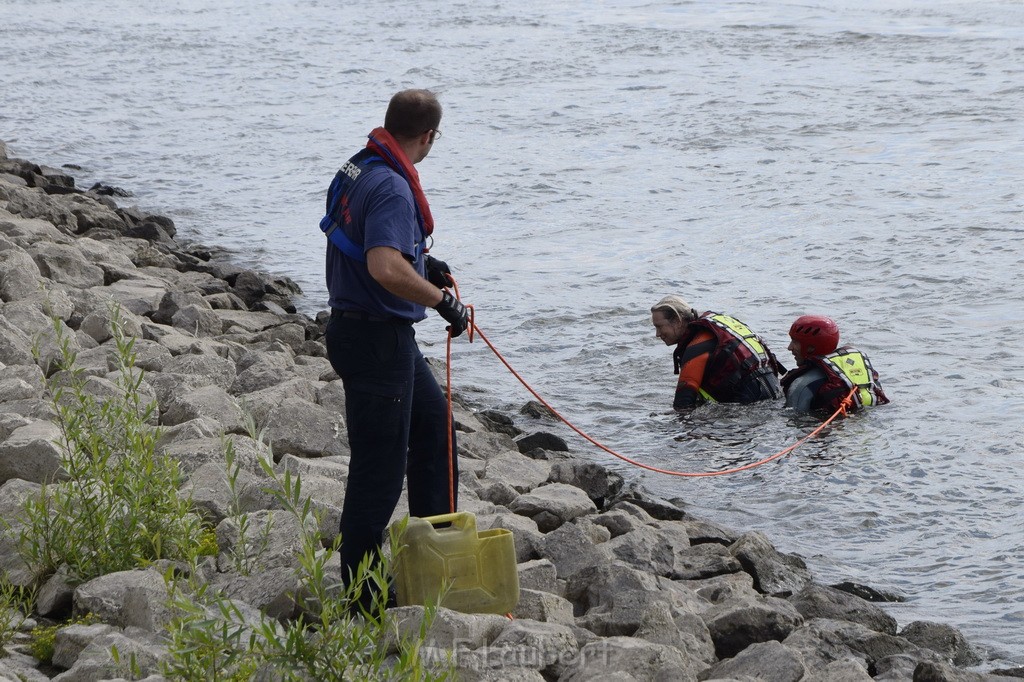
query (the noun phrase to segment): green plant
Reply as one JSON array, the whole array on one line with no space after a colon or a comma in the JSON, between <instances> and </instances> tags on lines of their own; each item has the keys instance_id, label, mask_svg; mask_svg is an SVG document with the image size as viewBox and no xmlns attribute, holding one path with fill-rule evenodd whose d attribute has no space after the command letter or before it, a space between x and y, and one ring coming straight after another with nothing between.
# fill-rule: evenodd
<instances>
[{"instance_id":1,"label":"green plant","mask_svg":"<svg viewBox=\"0 0 1024 682\"><path fill-rule=\"evenodd\" d=\"M171 605L181 615L169 625L171 661L165 666L164 674L173 679L219 682L232 682L251 679L256 671L272 679L287 682L305 680L396 679L442 680L452 677L451 665L428 664L419 653L437 608L428 606L419 631L415 637L401 637L386 613L389 577L384 553L362 562L352 583L344 587L331 577L328 565L337 561L340 538L324 549L319 529L320 521L310 498L302 496L301 479L286 470L281 477L273 471L270 459L262 459L264 468L278 486L271 491L280 500L285 512L294 515L303 530L297 560L301 587L294 596L301 615L285 624L264 615L256 621L247 620L235 604L206 585L172 585Z\"/></svg>"},{"instance_id":2,"label":"green plant","mask_svg":"<svg viewBox=\"0 0 1024 682\"><path fill-rule=\"evenodd\" d=\"M231 559L234 569L242 575L250 575L257 567L268 546L273 525L273 513L269 515L265 523L254 531L251 526L251 521L248 513L243 512L237 480L242 467L237 463L233 440L224 437L223 442L226 466L226 477L230 494L229 514L237 525L238 538L231 548ZM251 433L256 434L254 422L247 415L247 425Z\"/></svg>"},{"instance_id":3,"label":"green plant","mask_svg":"<svg viewBox=\"0 0 1024 682\"><path fill-rule=\"evenodd\" d=\"M89 625L101 621L96 614L90 613L62 623L44 626L37 626L31 630L29 644L29 652L37 659L47 664L51 663L55 648L56 635L59 630L74 625Z\"/></svg>"},{"instance_id":4,"label":"green plant","mask_svg":"<svg viewBox=\"0 0 1024 682\"><path fill-rule=\"evenodd\" d=\"M7 655L6 647L11 643L20 630L25 621L34 596L30 588L14 585L4 578L0 580L0 658Z\"/></svg>"},{"instance_id":5,"label":"green plant","mask_svg":"<svg viewBox=\"0 0 1024 682\"><path fill-rule=\"evenodd\" d=\"M158 430L149 425L156 403L143 404L140 392L144 373L135 367L134 339L126 336L121 327L119 310L113 307L111 329L116 350L117 375L114 395L100 400L89 389L89 379L76 364L76 357L58 319L54 324L60 357L60 370L45 380L60 431L62 481L44 484L39 495L25 499L17 535L19 553L40 579L54 572L61 564L67 565L72 582L82 582L101 575L142 566L163 558L188 559L194 554L202 528L189 500L178 493L181 480L177 462L156 453Z\"/></svg>"}]
</instances>

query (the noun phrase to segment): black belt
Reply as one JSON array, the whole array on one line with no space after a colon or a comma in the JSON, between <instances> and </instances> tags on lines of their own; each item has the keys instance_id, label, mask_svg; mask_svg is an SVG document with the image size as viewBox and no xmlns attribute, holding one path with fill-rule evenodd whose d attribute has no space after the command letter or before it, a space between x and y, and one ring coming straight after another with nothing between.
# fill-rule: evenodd
<instances>
[{"instance_id":1,"label":"black belt","mask_svg":"<svg viewBox=\"0 0 1024 682\"><path fill-rule=\"evenodd\" d=\"M387 316L375 315L364 311L332 309L331 318L343 318L377 322L389 322L401 324L412 324L412 320L401 318L394 316Z\"/></svg>"}]
</instances>

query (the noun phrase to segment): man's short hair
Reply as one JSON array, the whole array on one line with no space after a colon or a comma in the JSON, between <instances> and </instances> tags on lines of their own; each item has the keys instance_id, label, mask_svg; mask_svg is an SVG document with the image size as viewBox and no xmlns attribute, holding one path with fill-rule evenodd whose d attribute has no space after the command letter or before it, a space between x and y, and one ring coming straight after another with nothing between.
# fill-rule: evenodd
<instances>
[{"instance_id":1,"label":"man's short hair","mask_svg":"<svg viewBox=\"0 0 1024 682\"><path fill-rule=\"evenodd\" d=\"M395 137L401 139L410 139L430 130L436 130L441 120L442 114L442 108L435 94L429 90L421 89L408 89L396 93L391 99L386 113L384 125L385 129Z\"/></svg>"}]
</instances>

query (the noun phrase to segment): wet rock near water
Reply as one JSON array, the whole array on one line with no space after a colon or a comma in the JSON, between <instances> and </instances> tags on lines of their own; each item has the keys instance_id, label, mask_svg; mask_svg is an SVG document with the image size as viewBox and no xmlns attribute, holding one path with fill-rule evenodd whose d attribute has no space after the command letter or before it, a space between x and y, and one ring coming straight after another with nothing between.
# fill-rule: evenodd
<instances>
[{"instance_id":1,"label":"wet rock near water","mask_svg":"<svg viewBox=\"0 0 1024 682\"><path fill-rule=\"evenodd\" d=\"M122 326L136 341L137 365L146 371L139 392L158 406L151 421L162 428L159 451L178 461L201 518L215 527L220 556L203 566L207 584L233 599L240 612L290 618L297 615L294 542L299 533L280 515L253 572L241 576L228 558L239 543L239 513L261 517L281 507L259 462L261 445L247 435L246 413L264 427L277 471L302 475L303 490L323 514L326 543L336 536L348 467L344 390L325 357L323 313L314 319L296 313L291 300L299 290L289 279L239 268L208 249L178 243L172 220L114 202L131 194L99 183L83 192L66 172L9 157L0 142L0 513L12 520L22 500L61 473L55 416L42 382L57 372L53 318L66 335L97 397L112 389L114 342L109 333L111 302L120 306ZM900 626L880 603L900 598L881 589L847 583L829 587L816 583L802 558L777 551L764 534L730 529L693 516L683 501L660 499L571 448L548 409L531 401L517 416L473 407L458 399L455 407L461 450L459 493L463 508L476 514L478 529L505 528L514 536L521 594L512 619L440 609L427 635L425 654L451 655L461 680L720 680L812 681L1000 679L964 669L980 662L978 652L950 625L920 621ZM170 620L161 566L100 577L72 588L59 572L43 586L38 602L44 616L94 613L102 622L59 629L54 663L60 680L107 680L120 676L109 647L136 658L142 675L159 678L159 662L168 656L164 625ZM0 679L50 680L53 672L19 650L0 662ZM7 536L0 540L0 569L13 583L31 580ZM411 606L388 610L398 632L417 632L425 610ZM224 438L235 449L237 505L231 502L224 462Z\"/></svg>"}]
</instances>

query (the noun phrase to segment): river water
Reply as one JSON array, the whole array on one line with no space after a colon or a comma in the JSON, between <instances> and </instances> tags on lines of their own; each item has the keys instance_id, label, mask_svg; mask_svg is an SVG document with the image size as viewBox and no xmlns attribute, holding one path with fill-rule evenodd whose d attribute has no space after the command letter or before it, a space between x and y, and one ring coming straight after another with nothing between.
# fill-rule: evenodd
<instances>
[{"instance_id":1,"label":"river water","mask_svg":"<svg viewBox=\"0 0 1024 682\"><path fill-rule=\"evenodd\" d=\"M695 479L648 473L611 458L558 425L542 424L588 455L726 525L764 531L780 548L804 556L821 582L852 580L900 592L908 599L891 610L903 626L916 618L951 623L983 649L987 666L1024 663L1024 486L1021 481L1024 372L1021 368L1024 129L1024 6L1018 1L805 0L634 0L450 3L422 0L357 3L257 1L0 0L0 134L13 154L52 165L75 164L80 185L100 181L134 191L133 203L175 218L181 236L232 250L244 264L292 277L306 293L299 306L310 315L325 307L322 236L316 228L329 178L378 123L390 94L405 87L432 87L444 103L443 137L419 168L438 223L433 254L450 262L480 327L536 389L585 431L624 454L651 465L689 472L719 470L765 457L808 433L811 426L775 405L706 407L681 420L667 410L673 390L670 351L654 338L647 309L665 293L682 293L696 308L728 311L760 332L788 365L786 329L798 314L832 314L845 338L870 354L893 404L839 423L786 458L738 475ZM454 384L480 406L515 411L530 397L480 342L456 342ZM433 318L418 327L427 354L443 357L443 325Z\"/></svg>"}]
</instances>

